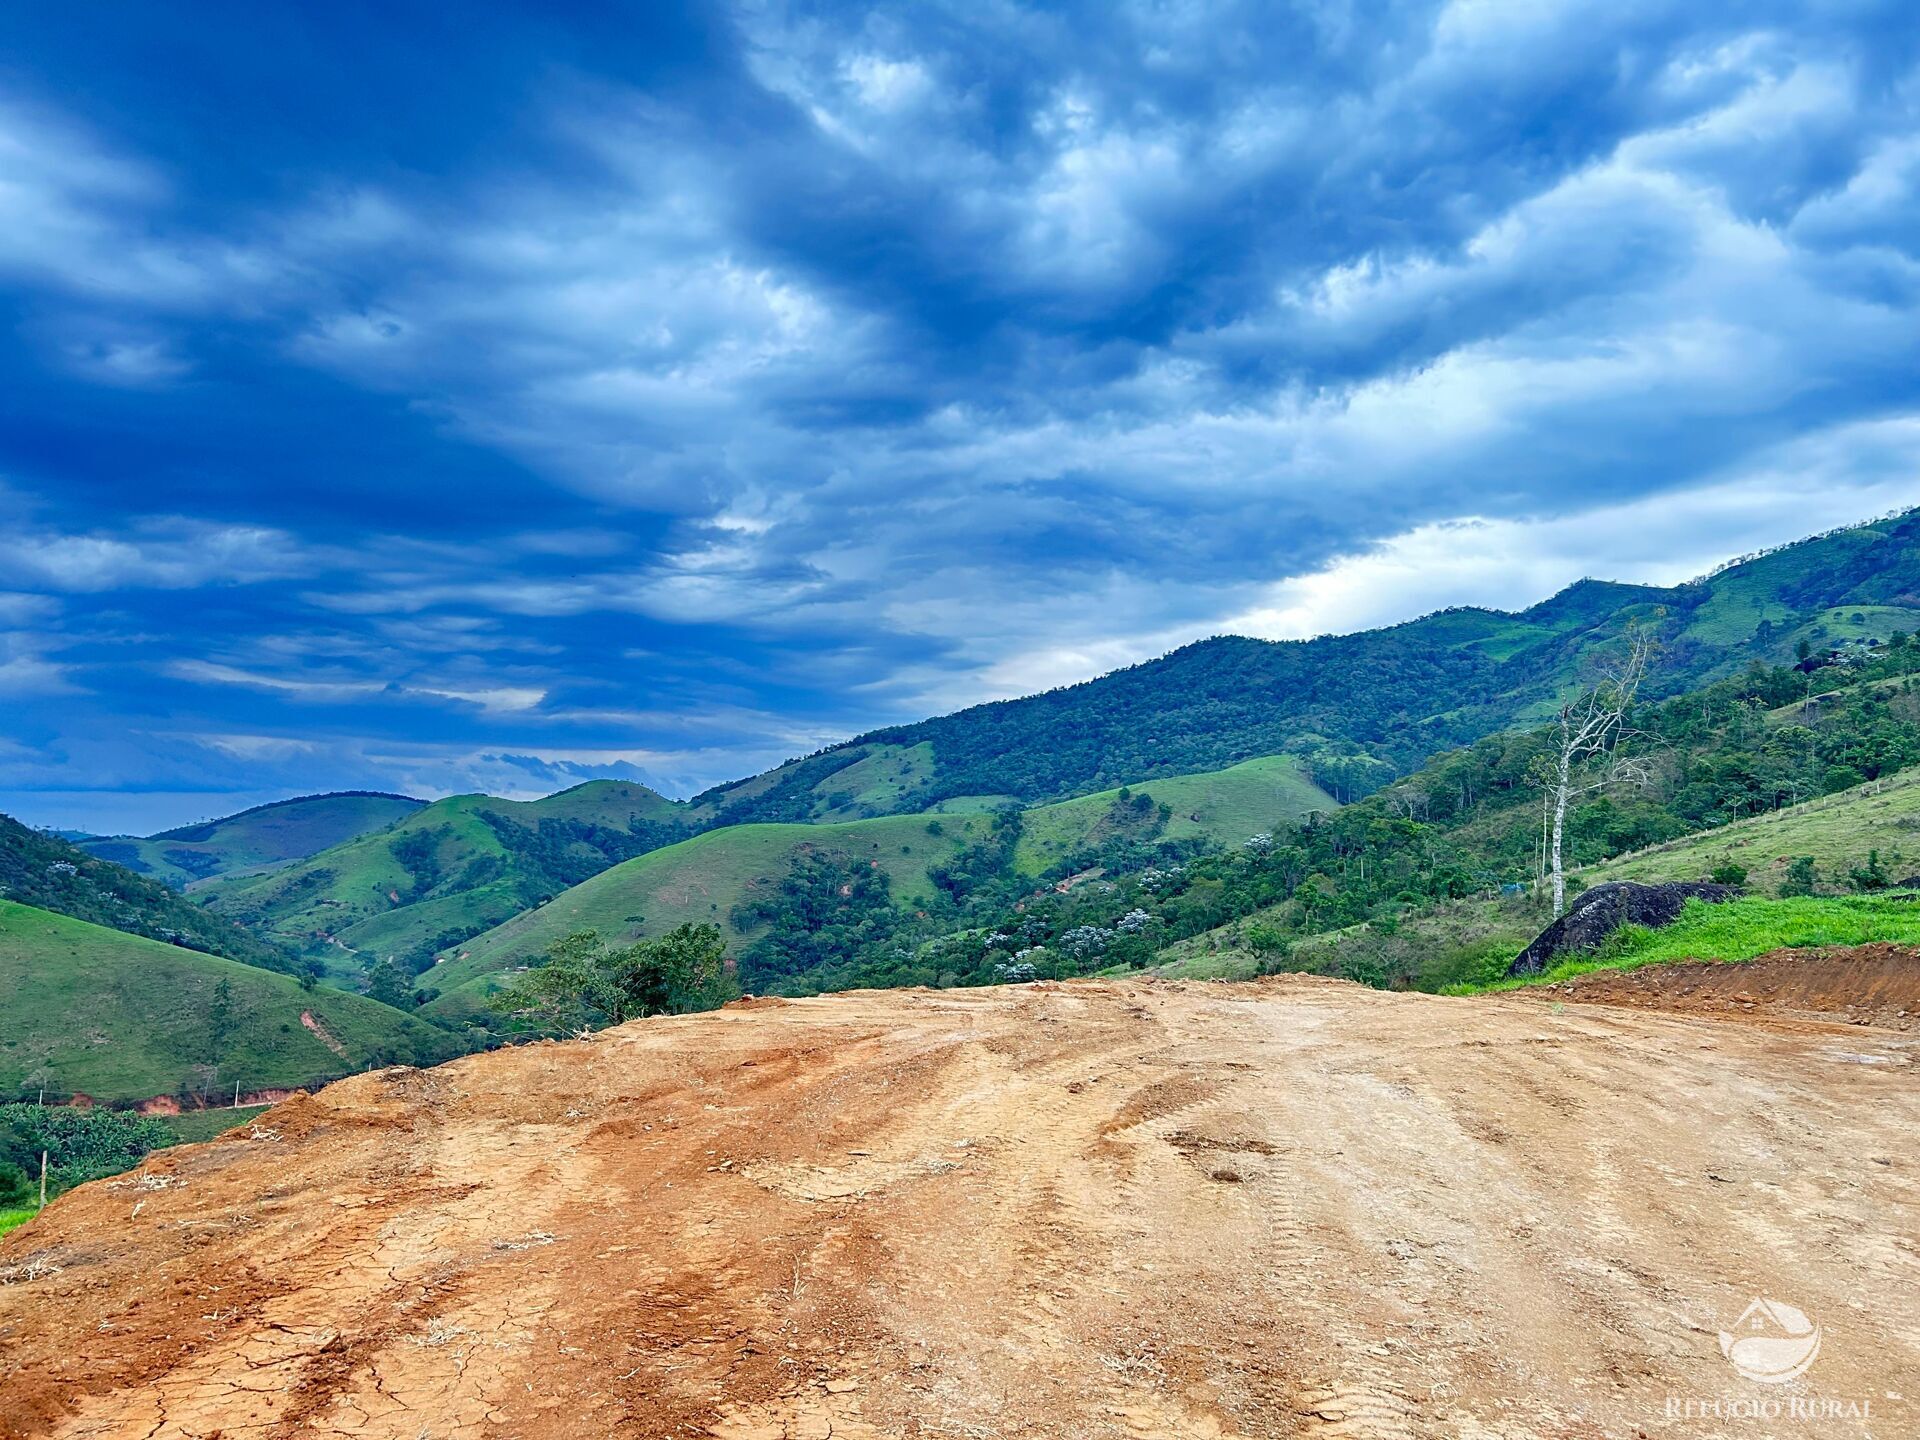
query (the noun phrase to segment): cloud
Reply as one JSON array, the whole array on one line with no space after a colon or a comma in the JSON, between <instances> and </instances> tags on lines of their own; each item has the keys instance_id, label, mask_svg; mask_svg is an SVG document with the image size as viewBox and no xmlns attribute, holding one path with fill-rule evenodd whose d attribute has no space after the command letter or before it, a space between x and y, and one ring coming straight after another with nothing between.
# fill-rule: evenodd
<instances>
[{"instance_id":1,"label":"cloud","mask_svg":"<svg viewBox=\"0 0 1920 1440\"><path fill-rule=\"evenodd\" d=\"M1754 545L1883 508L1913 475L1904 429L1920 411L1920 51L1903 8L1473 3L1405 5L1360 24L1339 7L1200 6L655 7L621 21L486 11L452 36L330 12L292 46L267 11L247 13L188 56L153 18L130 15L113 54L85 54L55 29L23 20L21 74L0 115L0 273L23 343L0 361L14 403L0 449L0 589L61 601L8 602L73 695L14 705L51 787L89 762L126 777L160 751L102 759L115 730L137 728L311 739L322 748L270 762L323 784L328 763L407 778L395 754L527 756L649 753L649 772L698 781L834 734L1090 674L1227 627L1285 635L1389 621L1443 603L1525 604L1581 573L1672 578ZM208 783L246 787L238 755L205 750ZM354 104L336 104L339 57L357 60ZM156 86L145 51L168 54L180 81ZM85 84L88 122L62 107Z\"/></svg>"},{"instance_id":2,"label":"cloud","mask_svg":"<svg viewBox=\"0 0 1920 1440\"><path fill-rule=\"evenodd\" d=\"M151 588L175 589L217 584L242 584L295 574L309 564L294 536L266 527L211 524L178 516L141 522L125 534L76 534L24 527L0 538L0 581L73 594Z\"/></svg>"}]
</instances>

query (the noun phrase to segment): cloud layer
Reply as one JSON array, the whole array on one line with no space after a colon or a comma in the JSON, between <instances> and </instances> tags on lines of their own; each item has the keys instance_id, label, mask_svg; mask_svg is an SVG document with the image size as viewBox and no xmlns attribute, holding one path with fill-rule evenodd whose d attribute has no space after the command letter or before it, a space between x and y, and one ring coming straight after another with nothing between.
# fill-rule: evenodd
<instances>
[{"instance_id":1,"label":"cloud layer","mask_svg":"<svg viewBox=\"0 0 1920 1440\"><path fill-rule=\"evenodd\" d=\"M11 402L0 435L0 806L37 822L143 828L297 790L343 786L531 793L604 773L690 790L871 725L1080 678L1222 629L1284 637L1393 621L1446 602L1525 604L1585 573L1674 581L1732 553L1920 499L1920 38L1904 5L1704 7L1662 3L846 8L761 2L586 21L494 5L452 27L344 6L300 20L248 12L210 36L144 6L107 30L30 6L0 22L17 63L0 81L0 289L15 339L0 361Z\"/></svg>"}]
</instances>

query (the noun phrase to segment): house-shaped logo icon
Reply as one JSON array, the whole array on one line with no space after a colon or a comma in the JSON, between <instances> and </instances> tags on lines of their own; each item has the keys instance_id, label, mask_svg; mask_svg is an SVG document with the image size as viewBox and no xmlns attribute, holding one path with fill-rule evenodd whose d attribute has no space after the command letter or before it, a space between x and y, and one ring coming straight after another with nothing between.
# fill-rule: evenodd
<instances>
[{"instance_id":1,"label":"house-shaped logo icon","mask_svg":"<svg viewBox=\"0 0 1920 1440\"><path fill-rule=\"evenodd\" d=\"M1718 1332L1722 1352L1742 1377L1761 1383L1778 1384L1793 1380L1806 1372L1820 1352L1821 1329L1797 1308L1776 1300L1757 1298L1751 1302L1730 1331Z\"/></svg>"}]
</instances>

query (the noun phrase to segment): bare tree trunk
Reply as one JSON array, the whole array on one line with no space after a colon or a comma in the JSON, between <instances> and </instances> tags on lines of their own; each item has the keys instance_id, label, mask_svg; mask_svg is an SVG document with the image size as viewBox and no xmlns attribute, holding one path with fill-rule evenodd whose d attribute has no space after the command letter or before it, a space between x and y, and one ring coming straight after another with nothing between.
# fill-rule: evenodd
<instances>
[{"instance_id":1,"label":"bare tree trunk","mask_svg":"<svg viewBox=\"0 0 1920 1440\"><path fill-rule=\"evenodd\" d=\"M1565 906L1565 880L1563 860L1563 841L1565 820L1570 788L1570 755L1563 746L1558 765L1557 782L1552 792L1553 809L1550 852L1550 866L1552 886L1552 917L1557 920L1563 914Z\"/></svg>"},{"instance_id":2,"label":"bare tree trunk","mask_svg":"<svg viewBox=\"0 0 1920 1440\"><path fill-rule=\"evenodd\" d=\"M1552 884L1553 918L1558 919L1565 911L1564 837L1566 815L1572 798L1622 782L1646 783L1646 766L1620 757L1619 746L1629 736L1624 726L1653 649L1652 637L1644 633L1631 634L1628 654L1619 668L1608 674L1560 710L1558 742L1550 773L1542 778L1553 813L1549 861ZM1597 760L1604 764L1599 776L1576 783L1575 767Z\"/></svg>"}]
</instances>

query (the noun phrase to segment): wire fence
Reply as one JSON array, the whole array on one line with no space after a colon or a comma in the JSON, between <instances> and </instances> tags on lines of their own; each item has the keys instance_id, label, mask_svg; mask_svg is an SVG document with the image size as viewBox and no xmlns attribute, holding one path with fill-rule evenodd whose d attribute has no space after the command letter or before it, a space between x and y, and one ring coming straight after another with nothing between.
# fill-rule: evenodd
<instances>
[{"instance_id":1,"label":"wire fence","mask_svg":"<svg viewBox=\"0 0 1920 1440\"><path fill-rule=\"evenodd\" d=\"M221 1080L206 1086L187 1080L173 1092L133 1098L105 1098L82 1091L65 1090L54 1086L20 1085L0 1103L137 1111L154 1114L252 1107L281 1100L300 1090L313 1091L358 1071L336 1070L317 1074L250 1085L244 1080Z\"/></svg>"}]
</instances>

